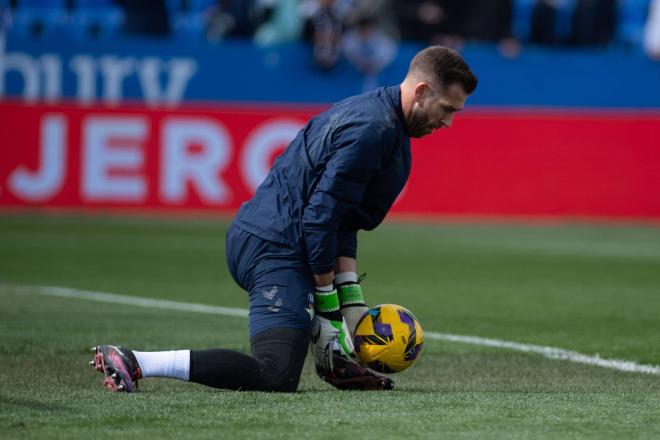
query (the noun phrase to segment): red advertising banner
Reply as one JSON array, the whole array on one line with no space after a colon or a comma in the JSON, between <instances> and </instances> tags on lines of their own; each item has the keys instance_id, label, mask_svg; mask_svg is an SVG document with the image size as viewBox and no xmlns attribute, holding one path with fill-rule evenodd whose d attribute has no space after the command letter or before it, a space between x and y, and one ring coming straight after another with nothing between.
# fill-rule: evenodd
<instances>
[{"instance_id":1,"label":"red advertising banner","mask_svg":"<svg viewBox=\"0 0 660 440\"><path fill-rule=\"evenodd\" d=\"M141 106L101 107L31 105L0 102L0 209L33 207L91 209L127 209L232 212L248 199L268 171L272 162L317 108L302 107L242 106L187 107L174 109L154 109ZM554 216L579 216L660 219L660 114L605 114L473 110L457 117L452 128L413 142L413 168L411 178L392 211L403 215Z\"/></svg>"}]
</instances>

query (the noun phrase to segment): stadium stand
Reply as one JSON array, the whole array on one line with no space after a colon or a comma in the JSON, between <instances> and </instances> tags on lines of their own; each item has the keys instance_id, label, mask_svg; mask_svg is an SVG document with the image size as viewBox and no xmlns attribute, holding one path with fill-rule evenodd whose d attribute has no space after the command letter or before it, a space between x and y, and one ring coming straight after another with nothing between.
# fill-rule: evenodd
<instances>
[{"instance_id":1,"label":"stadium stand","mask_svg":"<svg viewBox=\"0 0 660 440\"><path fill-rule=\"evenodd\" d=\"M76 7L71 10L69 18L73 34L80 39L90 38L94 39L111 37L120 31L125 19L123 11L111 0L76 0Z\"/></svg>"},{"instance_id":2,"label":"stadium stand","mask_svg":"<svg viewBox=\"0 0 660 440\"><path fill-rule=\"evenodd\" d=\"M246 37L256 30L258 22L270 17L265 11L272 13L282 5L289 13L297 2L285 0L278 1L184 0L143 1L97 0L19 0L13 1L3 0L4 8L13 7L13 21L10 30L11 34L21 37L41 38L61 32L75 35L82 38L106 38L114 34L130 21L128 15L136 13L141 8L148 12L151 20L159 20L154 12L159 9L158 5L162 3L174 37L183 40L200 40L205 38L215 11L216 27L227 26L223 34ZM497 9L511 9L513 35L523 42L530 41L535 14L537 19L551 21L558 41L567 41L575 24L575 14L579 11L587 11L586 21L597 25L603 21L601 17L589 17L598 8L592 5L614 4L617 23L614 43L639 46L642 39L644 24L649 9L649 0L625 0L598 2L575 0L565 0L549 2L545 0L517 0L501 2ZM473 2L444 1L423 3L435 3L451 17L464 16L469 8L464 6ZM359 9L359 2L331 1L332 7L340 11L342 17L351 17L345 12L352 7ZM309 1L303 1L300 10L310 10ZM417 7L419 2L405 2L407 8ZM453 24L454 32L462 33ZM158 32L168 35L169 30Z\"/></svg>"},{"instance_id":3,"label":"stadium stand","mask_svg":"<svg viewBox=\"0 0 660 440\"><path fill-rule=\"evenodd\" d=\"M13 23L11 23L10 32L20 37L25 37L37 38L49 36L65 27L68 21L68 13L66 0L22 0L14 9Z\"/></svg>"},{"instance_id":4,"label":"stadium stand","mask_svg":"<svg viewBox=\"0 0 660 440\"><path fill-rule=\"evenodd\" d=\"M620 0L618 15L618 28L617 39L621 42L625 44L638 47L641 43L643 34L643 30L649 7L649 0Z\"/></svg>"}]
</instances>

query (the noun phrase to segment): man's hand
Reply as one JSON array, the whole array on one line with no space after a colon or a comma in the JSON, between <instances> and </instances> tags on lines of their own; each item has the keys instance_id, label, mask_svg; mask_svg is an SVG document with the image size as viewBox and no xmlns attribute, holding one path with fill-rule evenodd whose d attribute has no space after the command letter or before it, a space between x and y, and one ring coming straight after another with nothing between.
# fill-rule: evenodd
<instances>
[{"instance_id":1,"label":"man's hand","mask_svg":"<svg viewBox=\"0 0 660 440\"><path fill-rule=\"evenodd\" d=\"M315 292L315 296L317 313L315 315L312 326L311 347L316 366L328 371L332 371L333 367L333 345L336 340L342 353L349 358L355 357L354 348L351 335L346 324L339 310L339 301L337 295L337 291L333 289L330 291L319 291Z\"/></svg>"},{"instance_id":2,"label":"man's hand","mask_svg":"<svg viewBox=\"0 0 660 440\"><path fill-rule=\"evenodd\" d=\"M358 279L357 273L353 272L339 273L335 280L338 286L338 291L341 307L341 312L343 317L346 322L351 335L354 336L357 325L368 309L365 302L361 287L359 283L361 279Z\"/></svg>"},{"instance_id":3,"label":"man's hand","mask_svg":"<svg viewBox=\"0 0 660 440\"><path fill-rule=\"evenodd\" d=\"M312 344L312 352L316 365L328 371L332 371L333 367L333 347L336 340L342 353L346 356L351 358L355 356L353 343L348 329L344 320L338 321L332 320L316 314L313 323L311 340Z\"/></svg>"},{"instance_id":4,"label":"man's hand","mask_svg":"<svg viewBox=\"0 0 660 440\"><path fill-rule=\"evenodd\" d=\"M339 389L344 390L391 390L394 386L394 382L388 377L377 373L345 358L339 352L335 351L332 353L333 361L333 369L325 369L316 364L316 373L321 379Z\"/></svg>"}]
</instances>

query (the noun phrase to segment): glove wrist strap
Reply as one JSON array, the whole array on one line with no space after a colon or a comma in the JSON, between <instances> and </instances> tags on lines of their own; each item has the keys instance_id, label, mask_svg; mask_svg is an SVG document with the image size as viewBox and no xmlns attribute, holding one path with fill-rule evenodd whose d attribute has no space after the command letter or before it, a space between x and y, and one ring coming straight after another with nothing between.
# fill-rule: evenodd
<instances>
[{"instance_id":1,"label":"glove wrist strap","mask_svg":"<svg viewBox=\"0 0 660 440\"><path fill-rule=\"evenodd\" d=\"M315 306L317 311L323 316L332 317L330 316L338 313L340 309L339 297L336 289L329 292L319 291L317 290L314 295L315 295Z\"/></svg>"},{"instance_id":2,"label":"glove wrist strap","mask_svg":"<svg viewBox=\"0 0 660 440\"><path fill-rule=\"evenodd\" d=\"M356 284L347 284L339 287L339 296L341 307L360 306L365 305L365 302L361 287L359 284L355 283Z\"/></svg>"}]
</instances>

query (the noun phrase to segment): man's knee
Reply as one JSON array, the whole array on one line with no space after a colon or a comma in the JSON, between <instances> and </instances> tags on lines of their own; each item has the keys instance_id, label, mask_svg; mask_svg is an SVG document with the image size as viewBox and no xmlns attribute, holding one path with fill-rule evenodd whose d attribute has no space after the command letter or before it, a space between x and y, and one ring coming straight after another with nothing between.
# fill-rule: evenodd
<instances>
[{"instance_id":1,"label":"man's knee","mask_svg":"<svg viewBox=\"0 0 660 440\"><path fill-rule=\"evenodd\" d=\"M309 335L307 331L289 328L273 328L260 333L254 337L251 342L253 356L259 363L263 371L264 391L281 392L295 392L298 386L309 342Z\"/></svg>"},{"instance_id":2,"label":"man's knee","mask_svg":"<svg viewBox=\"0 0 660 440\"><path fill-rule=\"evenodd\" d=\"M271 375L267 373L264 377L264 387L263 391L270 392L292 393L296 392L299 384L300 376L300 372L296 374L291 374L285 371L284 373Z\"/></svg>"}]
</instances>

